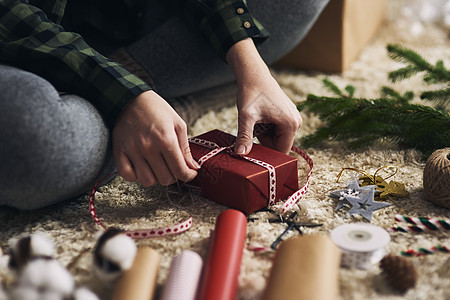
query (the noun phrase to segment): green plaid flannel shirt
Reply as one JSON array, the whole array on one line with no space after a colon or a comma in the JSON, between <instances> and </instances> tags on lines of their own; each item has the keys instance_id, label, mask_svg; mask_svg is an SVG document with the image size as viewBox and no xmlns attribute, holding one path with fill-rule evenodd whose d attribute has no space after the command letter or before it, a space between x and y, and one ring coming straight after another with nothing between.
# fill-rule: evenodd
<instances>
[{"instance_id":1,"label":"green plaid flannel shirt","mask_svg":"<svg viewBox=\"0 0 450 300\"><path fill-rule=\"evenodd\" d=\"M34 73L46 79L54 85L58 90L79 95L94 104L112 127L122 109L133 99L141 93L151 89L149 85L117 63L105 57L90 47L79 34L67 31L60 25L63 18L67 0L0 0L0 63L15 66ZM179 5L192 22L196 23L222 58L230 47L238 41L250 37L260 41L269 35L262 26L249 14L245 0L236 1L232 0L180 0ZM129 4L137 0L122 0Z\"/></svg>"}]
</instances>

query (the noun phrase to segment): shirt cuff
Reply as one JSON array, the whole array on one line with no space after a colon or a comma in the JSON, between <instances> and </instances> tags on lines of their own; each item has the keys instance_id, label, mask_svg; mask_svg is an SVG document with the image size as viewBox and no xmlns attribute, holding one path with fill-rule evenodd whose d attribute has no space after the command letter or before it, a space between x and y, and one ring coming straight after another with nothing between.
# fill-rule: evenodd
<instances>
[{"instance_id":1,"label":"shirt cuff","mask_svg":"<svg viewBox=\"0 0 450 300\"><path fill-rule=\"evenodd\" d=\"M98 66L98 72L93 71L88 81L91 83L86 91L86 98L95 99L94 102L102 113L106 121L111 128L113 128L120 114L125 107L139 95L144 92L152 89L152 87L135 75L129 72L119 64L113 64L106 66ZM104 79L109 78L108 81Z\"/></svg>"},{"instance_id":2,"label":"shirt cuff","mask_svg":"<svg viewBox=\"0 0 450 300\"><path fill-rule=\"evenodd\" d=\"M212 45L222 58L224 59L227 52L234 44L249 37L253 38L256 45L260 44L264 40L269 36L268 32L256 19L252 17L244 1L233 1L229 3L226 2L216 7L201 21L200 28L209 40Z\"/></svg>"}]
</instances>

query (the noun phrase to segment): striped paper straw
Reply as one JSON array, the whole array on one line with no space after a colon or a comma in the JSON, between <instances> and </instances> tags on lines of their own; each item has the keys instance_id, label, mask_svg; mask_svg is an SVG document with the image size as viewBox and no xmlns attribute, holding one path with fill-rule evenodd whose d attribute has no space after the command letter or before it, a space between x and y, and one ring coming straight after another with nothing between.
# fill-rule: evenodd
<instances>
[{"instance_id":1,"label":"striped paper straw","mask_svg":"<svg viewBox=\"0 0 450 300\"><path fill-rule=\"evenodd\" d=\"M450 220L438 219L434 218L422 217L413 217L396 214L395 219L398 222L402 222L418 226L423 226L427 228L427 230L450 230Z\"/></svg>"},{"instance_id":2,"label":"striped paper straw","mask_svg":"<svg viewBox=\"0 0 450 300\"><path fill-rule=\"evenodd\" d=\"M439 246L441 245L430 248L418 248L418 250L412 250L412 249L400 252L401 255L409 257L416 256L422 256L434 254L439 252L444 253L450 253L450 249L444 246Z\"/></svg>"}]
</instances>

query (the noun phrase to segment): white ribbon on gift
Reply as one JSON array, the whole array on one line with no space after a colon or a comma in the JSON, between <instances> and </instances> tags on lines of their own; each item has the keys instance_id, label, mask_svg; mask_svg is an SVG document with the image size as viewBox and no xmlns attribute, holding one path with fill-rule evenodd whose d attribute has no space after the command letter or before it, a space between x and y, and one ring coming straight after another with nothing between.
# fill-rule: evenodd
<instances>
[{"instance_id":1,"label":"white ribbon on gift","mask_svg":"<svg viewBox=\"0 0 450 300\"><path fill-rule=\"evenodd\" d=\"M306 192L309 186L309 181L313 168L313 161L308 155L297 147L294 146L290 149L301 156L309 165L310 169L307 175L306 183L300 189L295 192L283 203L282 208L283 214L290 210ZM205 162L221 152L226 151L232 154L232 147L235 145L225 146L220 146L213 142L198 138L190 138L189 142L208 148L212 150L203 156L197 161L201 167ZM268 206L276 204L276 175L275 168L270 164L260 160L246 156L238 156L267 169L269 176L269 197Z\"/></svg>"}]
</instances>

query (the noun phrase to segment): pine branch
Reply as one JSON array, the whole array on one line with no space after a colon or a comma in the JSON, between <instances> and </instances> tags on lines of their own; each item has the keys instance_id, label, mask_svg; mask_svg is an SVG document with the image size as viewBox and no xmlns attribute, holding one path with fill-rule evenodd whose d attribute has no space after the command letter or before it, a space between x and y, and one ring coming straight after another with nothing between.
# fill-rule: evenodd
<instances>
[{"instance_id":1,"label":"pine branch","mask_svg":"<svg viewBox=\"0 0 450 300\"><path fill-rule=\"evenodd\" d=\"M307 100L297 106L299 110L306 110L318 115L325 125L312 134L305 136L302 140L303 146L311 146L326 140L334 140L344 142L351 148L357 148L370 145L377 142L384 141L396 143L401 147L418 149L426 156L430 154L437 149L450 146L450 113L444 109L450 98L450 72L446 69L441 59L434 66L428 62L415 52L399 45L387 45L390 58L407 64L404 68L388 73L388 78L393 82L406 79L416 74L424 72L423 81L429 84L439 84L443 88L431 91L422 92L421 98L436 104L436 107L415 104L411 104L415 94L411 91L401 94L392 88L384 86L381 90L381 97L376 99L354 98L355 89L350 84L344 88L346 94L335 84L327 78L322 80L325 87L337 97L322 97L314 95L308 95Z\"/></svg>"},{"instance_id":2,"label":"pine branch","mask_svg":"<svg viewBox=\"0 0 450 300\"><path fill-rule=\"evenodd\" d=\"M355 92L355 90L354 86L348 85L345 88L345 89L347 92L349 97L353 97Z\"/></svg>"},{"instance_id":3,"label":"pine branch","mask_svg":"<svg viewBox=\"0 0 450 300\"><path fill-rule=\"evenodd\" d=\"M345 114L346 110L351 109L353 103L356 102L358 103L362 100L351 98L325 97L321 97L313 95L308 95L307 101L301 103L297 105L298 109L301 111L307 108L310 111L318 115L320 119L326 121L330 117L337 115L341 115ZM321 101L325 99L336 100L334 101Z\"/></svg>"},{"instance_id":4,"label":"pine branch","mask_svg":"<svg viewBox=\"0 0 450 300\"><path fill-rule=\"evenodd\" d=\"M327 111L326 126L320 128L313 134L307 136L302 139L302 144L307 147L314 145L325 140L336 140L347 143L350 148L357 148L385 140L399 144L401 147L416 148L427 155L436 149L445 147L450 144L450 116L442 112L427 106L408 104L399 105L395 102L384 99L376 99L371 101L360 99L351 106L347 107L344 113L334 114ZM334 107L334 102L342 102L340 98L308 97L306 104L309 111L309 103L321 101L323 108ZM314 111L318 106L314 103Z\"/></svg>"},{"instance_id":5,"label":"pine branch","mask_svg":"<svg viewBox=\"0 0 450 300\"><path fill-rule=\"evenodd\" d=\"M428 91L423 92L420 96L421 99L427 100L431 102L433 102L439 105L444 105L450 98L450 87L442 90Z\"/></svg>"},{"instance_id":6,"label":"pine branch","mask_svg":"<svg viewBox=\"0 0 450 300\"><path fill-rule=\"evenodd\" d=\"M322 83L326 89L337 96L343 96L343 94L341 90L339 89L337 85L336 85L331 81L327 78L324 78L322 81Z\"/></svg>"},{"instance_id":7,"label":"pine branch","mask_svg":"<svg viewBox=\"0 0 450 300\"><path fill-rule=\"evenodd\" d=\"M390 72L388 75L389 80L394 83L398 81L401 81L405 79L409 78L414 75L424 70L421 69L413 66L409 66Z\"/></svg>"},{"instance_id":8,"label":"pine branch","mask_svg":"<svg viewBox=\"0 0 450 300\"><path fill-rule=\"evenodd\" d=\"M446 83L448 84L450 80L450 71L446 69L442 60L439 60L432 68L424 77L424 81L430 84L441 83Z\"/></svg>"},{"instance_id":9,"label":"pine branch","mask_svg":"<svg viewBox=\"0 0 450 300\"><path fill-rule=\"evenodd\" d=\"M343 89L348 93L346 94L344 94L340 88L335 84L327 78L323 78L325 79L322 79L322 83L325 88L332 93L337 96L340 97L352 98L354 94L355 90L354 86L348 85Z\"/></svg>"},{"instance_id":10,"label":"pine branch","mask_svg":"<svg viewBox=\"0 0 450 300\"><path fill-rule=\"evenodd\" d=\"M398 44L388 44L387 46L388 56L392 59L397 61L406 63L411 65L416 66L423 71L432 69L432 66L416 52L410 49L404 47Z\"/></svg>"},{"instance_id":11,"label":"pine branch","mask_svg":"<svg viewBox=\"0 0 450 300\"><path fill-rule=\"evenodd\" d=\"M410 91L405 92L403 95L402 95L393 89L389 87L383 86L381 90L381 97L393 99L395 101L397 101L401 103L409 103L414 97L414 93Z\"/></svg>"},{"instance_id":12,"label":"pine branch","mask_svg":"<svg viewBox=\"0 0 450 300\"><path fill-rule=\"evenodd\" d=\"M412 50L403 47L397 44L388 44L387 46L388 56L397 61L407 63L407 66L389 73L388 77L391 82L395 82L406 79L420 72L424 72L423 81L428 84L444 83L448 87L442 91L438 91L424 92L421 96L422 99L431 101L441 105L450 100L450 71L445 66L443 60L438 60L434 66L428 62L417 53Z\"/></svg>"}]
</instances>

